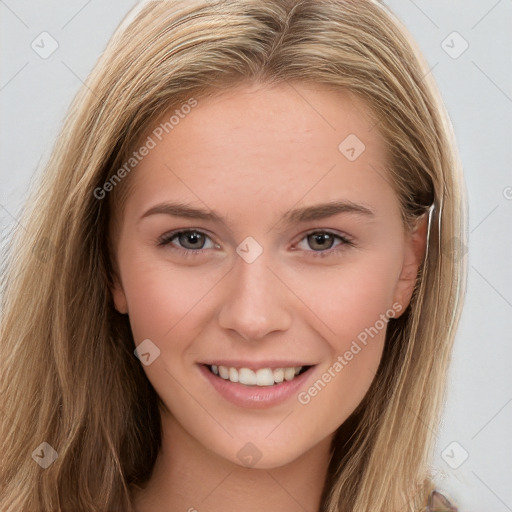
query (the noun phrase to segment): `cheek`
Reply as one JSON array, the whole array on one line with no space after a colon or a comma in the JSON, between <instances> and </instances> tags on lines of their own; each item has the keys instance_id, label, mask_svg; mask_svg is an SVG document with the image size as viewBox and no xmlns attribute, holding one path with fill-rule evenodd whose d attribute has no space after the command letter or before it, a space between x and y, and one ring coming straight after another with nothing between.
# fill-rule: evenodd
<instances>
[{"instance_id":1,"label":"cheek","mask_svg":"<svg viewBox=\"0 0 512 512\"><path fill-rule=\"evenodd\" d=\"M127 300L131 326L136 343L146 338L163 341L170 336L175 337L175 333L184 329L190 330L197 313L218 281L222 278L222 273L215 270L201 270L200 267L182 268L178 269L167 263L160 261L155 262L154 258L133 254L131 258L126 260L122 269L123 285Z\"/></svg>"},{"instance_id":2,"label":"cheek","mask_svg":"<svg viewBox=\"0 0 512 512\"><path fill-rule=\"evenodd\" d=\"M376 256L362 257L328 272L316 274L314 279L303 274L300 295L307 298L307 304L314 315L310 313L310 322L315 324L327 342L329 356L321 371L320 380L312 389L305 390L304 403L314 401L315 414L322 414L322 404L337 403L334 424L349 415L364 396L375 376L381 359L388 322L399 315L402 307L392 301L399 271L399 260L393 250L387 253L383 252Z\"/></svg>"},{"instance_id":3,"label":"cheek","mask_svg":"<svg viewBox=\"0 0 512 512\"><path fill-rule=\"evenodd\" d=\"M329 293L319 293L318 287L306 290L311 300L311 309L317 312L322 322L317 322L330 327L321 329L328 346L329 358L318 370L316 377L307 388L302 390L297 398L305 418L316 418L312 426L315 436L319 439L327 431L332 432L348 418L363 399L374 379L381 360L388 321L398 315L399 309L393 307L392 292L394 281L379 267L372 271L369 267L363 272L338 272L335 280L326 278L325 283L329 285Z\"/></svg>"},{"instance_id":4,"label":"cheek","mask_svg":"<svg viewBox=\"0 0 512 512\"><path fill-rule=\"evenodd\" d=\"M329 339L334 339L331 344L338 353L346 350L347 345L361 333L377 324L383 337L385 333L381 321L382 315L397 316L397 311L393 310L393 299L399 273L399 258L390 250L389 253L381 253L377 256L371 255L364 256L323 272L316 271L309 278L306 272L302 274L301 280L296 282L300 289L300 296L304 297L310 309L318 318L324 326L321 332Z\"/></svg>"}]
</instances>

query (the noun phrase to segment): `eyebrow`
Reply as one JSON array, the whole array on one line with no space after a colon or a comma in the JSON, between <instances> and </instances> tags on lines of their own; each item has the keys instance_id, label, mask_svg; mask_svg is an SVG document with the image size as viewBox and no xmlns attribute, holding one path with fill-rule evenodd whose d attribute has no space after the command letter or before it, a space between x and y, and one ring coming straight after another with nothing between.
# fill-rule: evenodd
<instances>
[{"instance_id":1,"label":"eyebrow","mask_svg":"<svg viewBox=\"0 0 512 512\"><path fill-rule=\"evenodd\" d=\"M357 215L369 218L373 218L375 214L369 207L349 201L337 200L294 209L285 212L278 224L286 224L303 223L311 221L319 220L340 214L350 214ZM229 224L225 219L216 212L192 206L192 205L180 202L165 202L153 206L140 217L139 221L145 218L153 215L162 214L183 218L203 220L221 223L225 225Z\"/></svg>"}]
</instances>

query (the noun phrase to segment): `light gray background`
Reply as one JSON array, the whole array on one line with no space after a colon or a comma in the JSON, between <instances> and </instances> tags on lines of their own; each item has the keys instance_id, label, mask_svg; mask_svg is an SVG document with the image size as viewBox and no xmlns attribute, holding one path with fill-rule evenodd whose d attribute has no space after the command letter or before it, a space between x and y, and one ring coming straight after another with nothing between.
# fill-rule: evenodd
<instances>
[{"instance_id":1,"label":"light gray background","mask_svg":"<svg viewBox=\"0 0 512 512\"><path fill-rule=\"evenodd\" d=\"M439 86L454 125L464 166L470 204L470 225L468 293L455 348L454 362L450 375L450 390L434 459L439 485L459 506L459 512L512 512L512 366L512 255L510 222L512 218L512 149L510 127L512 123L512 0L433 1L421 0L387 0L389 5L408 27L424 52ZM66 1L0 0L0 113L0 236L6 236L15 224L32 175L45 163L71 99L87 76L122 17L135 2L131 0L70 0ZM48 59L42 59L30 46L43 31L48 31L60 46ZM465 44L454 32L458 32L470 47L456 59L444 50L458 54Z\"/></svg>"}]
</instances>

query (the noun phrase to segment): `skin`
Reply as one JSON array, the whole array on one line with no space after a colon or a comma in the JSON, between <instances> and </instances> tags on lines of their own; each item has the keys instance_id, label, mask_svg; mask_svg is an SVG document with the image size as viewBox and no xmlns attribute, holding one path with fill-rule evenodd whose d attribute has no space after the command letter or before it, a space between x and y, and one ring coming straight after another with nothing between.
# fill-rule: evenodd
<instances>
[{"instance_id":1,"label":"skin","mask_svg":"<svg viewBox=\"0 0 512 512\"><path fill-rule=\"evenodd\" d=\"M167 408L162 410L163 446L148 486L134 497L137 511L311 511L318 510L334 433L362 400L377 371L384 345L385 327L307 404L300 404L295 395L282 404L262 409L241 408L224 399L199 372L198 362L221 358L258 360L294 358L316 366L302 390L306 390L350 347L353 340L395 304L403 311L409 302L418 268L425 252L426 218L413 232L403 227L398 200L384 169L387 157L384 143L366 106L353 96L318 86L300 84L272 86L255 83L238 86L213 98L202 100L138 165L129 178L130 188L115 245L120 276L112 290L117 311L128 314L136 345L149 338L161 353L144 371ZM285 223L281 216L290 209L336 200L347 201L370 208L372 215L348 212L300 223ZM153 206L168 201L179 201L219 213L226 223L156 214L140 218ZM350 134L356 134L367 148L355 161L349 161L337 147ZM235 249L250 235L264 250L251 264L240 257ZM195 229L206 234L206 238L175 237L168 245L158 246L159 237L178 229ZM245 467L236 453L250 441L262 456L253 467ZM349 239L348 245L336 236L319 247L315 238L305 236L312 230L321 235L325 230ZM186 257L180 251L204 248L204 252Z\"/></svg>"}]
</instances>

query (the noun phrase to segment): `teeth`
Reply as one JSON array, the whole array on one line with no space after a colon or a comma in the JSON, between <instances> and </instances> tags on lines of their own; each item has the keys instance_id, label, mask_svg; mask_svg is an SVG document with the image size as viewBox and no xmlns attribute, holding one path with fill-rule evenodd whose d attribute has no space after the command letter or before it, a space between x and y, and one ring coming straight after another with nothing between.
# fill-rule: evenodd
<instances>
[{"instance_id":1,"label":"teeth","mask_svg":"<svg viewBox=\"0 0 512 512\"><path fill-rule=\"evenodd\" d=\"M271 386L275 384L282 383L284 380L291 381L299 374L303 367L302 366L286 368L278 368L274 370L267 368L258 369L256 372L247 368L239 368L212 365L210 368L212 372L225 380L229 380L235 383L240 383L249 386Z\"/></svg>"},{"instance_id":2,"label":"teeth","mask_svg":"<svg viewBox=\"0 0 512 512\"><path fill-rule=\"evenodd\" d=\"M279 383L283 382L284 378L284 370L283 368L279 368L275 370L274 370L273 374L275 383Z\"/></svg>"},{"instance_id":3,"label":"teeth","mask_svg":"<svg viewBox=\"0 0 512 512\"><path fill-rule=\"evenodd\" d=\"M256 385L257 383L257 374L253 371L249 369L245 368L241 368L238 372L238 379L241 384L248 385Z\"/></svg>"},{"instance_id":4,"label":"teeth","mask_svg":"<svg viewBox=\"0 0 512 512\"><path fill-rule=\"evenodd\" d=\"M284 379L288 381L292 381L295 376L295 368L286 368L284 371Z\"/></svg>"},{"instance_id":5,"label":"teeth","mask_svg":"<svg viewBox=\"0 0 512 512\"><path fill-rule=\"evenodd\" d=\"M238 372L236 368L231 367L230 369L229 367L229 380L236 383L237 382L239 381L239 377Z\"/></svg>"},{"instance_id":6,"label":"teeth","mask_svg":"<svg viewBox=\"0 0 512 512\"><path fill-rule=\"evenodd\" d=\"M269 368L263 368L265 369L261 369L257 370L256 375L256 384L259 386L270 386L274 384L274 378L272 370Z\"/></svg>"}]
</instances>

